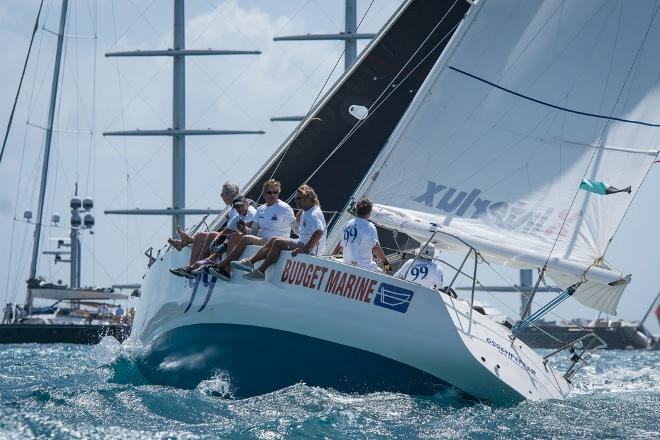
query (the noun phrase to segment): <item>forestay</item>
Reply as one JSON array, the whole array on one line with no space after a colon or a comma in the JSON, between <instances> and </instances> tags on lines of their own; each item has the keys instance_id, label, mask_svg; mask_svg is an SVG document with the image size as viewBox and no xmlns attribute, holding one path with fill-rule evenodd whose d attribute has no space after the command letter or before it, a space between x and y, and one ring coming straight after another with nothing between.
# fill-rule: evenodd
<instances>
[{"instance_id":1,"label":"forestay","mask_svg":"<svg viewBox=\"0 0 660 440\"><path fill-rule=\"evenodd\" d=\"M591 280L580 287L574 298L597 309L613 314L628 279L601 259L656 156L660 132L660 64L657 59L660 24L657 1L599 1L585 2L511 1L481 1L474 6L441 56L355 197L368 196L373 201L404 209L381 217L385 224L400 215L428 228L431 223L442 225L488 249L500 262L520 267L542 267L550 254L549 274L563 287L582 279ZM582 178L605 181L618 188L632 187L632 194L599 195L578 190ZM434 240L442 242L446 234L436 234Z\"/></svg>"}]
</instances>

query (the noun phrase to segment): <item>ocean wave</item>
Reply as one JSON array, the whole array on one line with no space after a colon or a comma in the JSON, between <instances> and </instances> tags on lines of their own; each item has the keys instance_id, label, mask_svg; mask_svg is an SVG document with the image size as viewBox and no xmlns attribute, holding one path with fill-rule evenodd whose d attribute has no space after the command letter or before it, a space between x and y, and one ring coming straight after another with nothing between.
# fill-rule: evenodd
<instances>
[{"instance_id":1,"label":"ocean wave","mask_svg":"<svg viewBox=\"0 0 660 440\"><path fill-rule=\"evenodd\" d=\"M444 389L431 396L415 396L392 392L350 394L300 383L266 394L244 399L233 399L231 378L219 370L192 390L150 384L141 376L138 366L140 347L127 347L105 340L95 347L57 345L49 346L12 346L1 349L0 418L0 438L224 438L231 437L272 439L298 437L357 438L522 438L657 438L660 401L660 373L657 368L660 355L656 352L601 352L595 361L576 375L573 392L564 400L523 403L509 407L495 407L467 399L457 390Z\"/></svg>"}]
</instances>

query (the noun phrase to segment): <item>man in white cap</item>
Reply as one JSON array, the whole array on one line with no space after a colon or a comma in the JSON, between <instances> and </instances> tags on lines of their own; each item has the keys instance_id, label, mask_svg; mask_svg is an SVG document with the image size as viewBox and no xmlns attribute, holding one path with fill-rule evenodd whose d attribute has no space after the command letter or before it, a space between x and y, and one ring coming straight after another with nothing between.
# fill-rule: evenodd
<instances>
[{"instance_id":1,"label":"man in white cap","mask_svg":"<svg viewBox=\"0 0 660 440\"><path fill-rule=\"evenodd\" d=\"M394 275L396 277L422 285L422 286L434 289L441 289L443 286L443 272L438 261L434 259L435 253L435 247L432 243L428 243L420 249L420 255L416 258L409 259Z\"/></svg>"}]
</instances>

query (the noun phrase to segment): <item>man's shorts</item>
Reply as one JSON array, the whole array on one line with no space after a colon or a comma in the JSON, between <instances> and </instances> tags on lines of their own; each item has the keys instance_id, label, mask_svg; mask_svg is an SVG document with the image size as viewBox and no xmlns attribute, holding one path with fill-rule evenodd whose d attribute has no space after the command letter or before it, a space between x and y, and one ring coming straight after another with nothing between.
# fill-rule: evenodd
<instances>
[{"instance_id":1,"label":"man's shorts","mask_svg":"<svg viewBox=\"0 0 660 440\"><path fill-rule=\"evenodd\" d=\"M256 236L249 236L259 240L255 242L254 245L261 246L265 245L268 241L269 240Z\"/></svg>"},{"instance_id":2,"label":"man's shorts","mask_svg":"<svg viewBox=\"0 0 660 440\"><path fill-rule=\"evenodd\" d=\"M296 239L290 239L288 243L287 244L286 250L291 251L297 248L301 248L305 245L302 242Z\"/></svg>"}]
</instances>

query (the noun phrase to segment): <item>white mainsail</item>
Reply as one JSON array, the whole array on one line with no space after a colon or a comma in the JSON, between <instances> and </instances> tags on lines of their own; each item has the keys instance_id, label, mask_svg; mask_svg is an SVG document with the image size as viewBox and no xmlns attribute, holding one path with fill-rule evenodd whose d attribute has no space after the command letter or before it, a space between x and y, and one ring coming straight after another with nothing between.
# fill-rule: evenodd
<instances>
[{"instance_id":1,"label":"white mainsail","mask_svg":"<svg viewBox=\"0 0 660 440\"><path fill-rule=\"evenodd\" d=\"M596 1L588 2L542 1L481 1L470 12L432 71L355 196L367 197L383 205L373 219L387 226L417 225L416 237L428 238L430 232L419 232L435 223L459 234L478 249L486 247L495 260L518 267L542 267L549 255L548 272L559 285L566 286L587 279L573 297L591 307L613 314L629 279L606 263L602 257L657 155L660 133L660 64L656 60L660 38L659 1ZM617 188L632 186L632 192L601 196L577 189L583 178L604 181ZM434 241L453 241L445 234L436 234Z\"/></svg>"}]
</instances>

